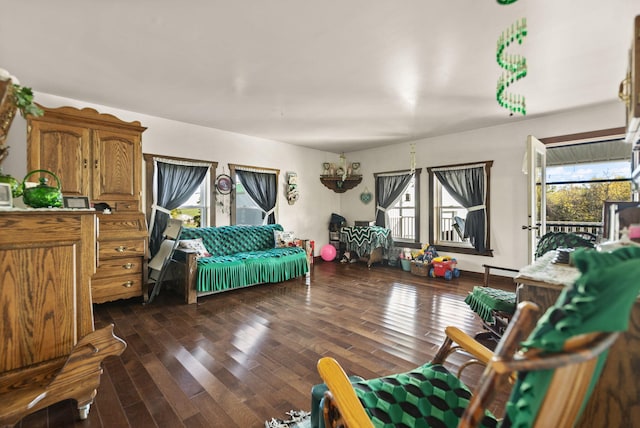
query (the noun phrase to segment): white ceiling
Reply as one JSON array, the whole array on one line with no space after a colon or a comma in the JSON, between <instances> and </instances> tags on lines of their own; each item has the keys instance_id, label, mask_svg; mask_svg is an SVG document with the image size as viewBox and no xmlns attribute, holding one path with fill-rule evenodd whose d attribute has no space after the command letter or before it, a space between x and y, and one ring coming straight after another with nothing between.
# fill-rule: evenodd
<instances>
[{"instance_id":1,"label":"white ceiling","mask_svg":"<svg viewBox=\"0 0 640 428\"><path fill-rule=\"evenodd\" d=\"M495 101L496 81L501 72L495 60L497 38L501 32L522 16L527 18L528 34L522 45L511 46L510 52L523 54L528 60L529 75L512 86L512 91L526 96L529 118L616 99L618 86L626 73L633 18L640 13L640 0L520 0L506 7L493 0L200 0L178 2L163 0L3 0L0 6L0 65L36 91L181 121L339 153L522 120L522 115L511 115Z\"/></svg>"}]
</instances>

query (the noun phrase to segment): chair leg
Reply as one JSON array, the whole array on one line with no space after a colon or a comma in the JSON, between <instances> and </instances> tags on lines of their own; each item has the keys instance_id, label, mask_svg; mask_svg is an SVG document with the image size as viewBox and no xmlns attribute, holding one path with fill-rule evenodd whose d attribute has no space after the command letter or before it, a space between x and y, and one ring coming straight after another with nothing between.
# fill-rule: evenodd
<instances>
[{"instance_id":1,"label":"chair leg","mask_svg":"<svg viewBox=\"0 0 640 428\"><path fill-rule=\"evenodd\" d=\"M145 304L151 304L155 298L159 293L163 283L166 270L168 270L164 266L155 282L148 300Z\"/></svg>"}]
</instances>

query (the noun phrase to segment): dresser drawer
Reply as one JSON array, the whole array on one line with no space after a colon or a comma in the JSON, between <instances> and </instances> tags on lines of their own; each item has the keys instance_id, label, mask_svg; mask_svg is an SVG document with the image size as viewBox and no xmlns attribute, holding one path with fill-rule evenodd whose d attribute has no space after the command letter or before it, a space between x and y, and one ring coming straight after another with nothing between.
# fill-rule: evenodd
<instances>
[{"instance_id":1,"label":"dresser drawer","mask_svg":"<svg viewBox=\"0 0 640 428\"><path fill-rule=\"evenodd\" d=\"M104 259L100 261L96 273L94 277L98 278L102 278L127 274L134 274L132 273L141 274L143 267L143 259L139 257L130 257L128 258L120 258Z\"/></svg>"},{"instance_id":2,"label":"dresser drawer","mask_svg":"<svg viewBox=\"0 0 640 428\"><path fill-rule=\"evenodd\" d=\"M138 274L132 274L119 276L103 278L92 278L92 303L101 303L115 300L141 296L142 294L142 275Z\"/></svg>"},{"instance_id":3,"label":"dresser drawer","mask_svg":"<svg viewBox=\"0 0 640 428\"><path fill-rule=\"evenodd\" d=\"M146 252L146 239L142 238L137 239L106 241L98 241L98 266L100 266L103 260L114 258L137 256L144 256Z\"/></svg>"},{"instance_id":4,"label":"dresser drawer","mask_svg":"<svg viewBox=\"0 0 640 428\"><path fill-rule=\"evenodd\" d=\"M141 213L122 213L120 214L98 215L98 235L99 239L105 237L124 237L133 235L136 236L146 236L147 232L145 216Z\"/></svg>"}]
</instances>

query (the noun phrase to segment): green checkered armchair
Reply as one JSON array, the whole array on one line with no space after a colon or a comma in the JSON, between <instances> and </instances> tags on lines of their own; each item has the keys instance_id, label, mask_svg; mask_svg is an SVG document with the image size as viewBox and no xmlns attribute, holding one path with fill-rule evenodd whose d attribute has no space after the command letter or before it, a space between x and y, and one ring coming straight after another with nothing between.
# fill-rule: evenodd
<instances>
[{"instance_id":1,"label":"green checkered armchair","mask_svg":"<svg viewBox=\"0 0 640 428\"><path fill-rule=\"evenodd\" d=\"M626 330L631 310L640 290L640 247L620 249L612 253L578 250L574 254L574 262L582 274L573 286L565 288L554 305L537 322L539 308L531 302L521 302L513 319L493 354L455 327L446 328L447 338L432 362L405 373L391 375L369 380L350 382L342 368L333 358L325 357L318 362L318 371L330 390L325 395L324 415L326 427L499 427L570 427L575 424L596 383L610 347L617 338L618 332ZM487 365L474 393L442 365L447 357L460 347ZM499 418L485 410L496 391L510 384L516 378L504 414Z\"/></svg>"}]
</instances>

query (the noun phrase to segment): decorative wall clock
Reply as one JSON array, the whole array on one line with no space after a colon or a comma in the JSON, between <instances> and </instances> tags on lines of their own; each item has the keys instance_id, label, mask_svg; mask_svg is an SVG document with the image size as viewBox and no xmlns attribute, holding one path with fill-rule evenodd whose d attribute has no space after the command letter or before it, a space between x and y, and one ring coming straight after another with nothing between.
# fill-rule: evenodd
<instances>
[{"instance_id":1,"label":"decorative wall clock","mask_svg":"<svg viewBox=\"0 0 640 428\"><path fill-rule=\"evenodd\" d=\"M218 192L223 195L228 194L231 192L233 186L231 177L226 174L221 174L217 176L215 184Z\"/></svg>"}]
</instances>

